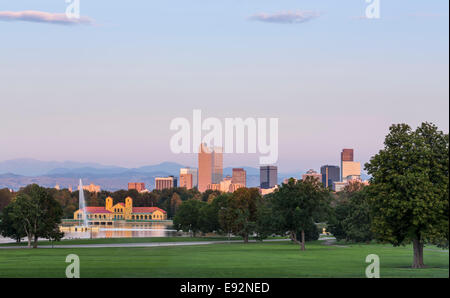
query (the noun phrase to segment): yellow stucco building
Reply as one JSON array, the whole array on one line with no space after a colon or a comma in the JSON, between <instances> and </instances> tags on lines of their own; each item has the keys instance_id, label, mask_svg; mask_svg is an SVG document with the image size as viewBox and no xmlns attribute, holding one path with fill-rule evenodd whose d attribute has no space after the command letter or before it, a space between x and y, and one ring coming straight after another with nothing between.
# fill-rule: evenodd
<instances>
[{"instance_id":1,"label":"yellow stucco building","mask_svg":"<svg viewBox=\"0 0 450 298\"><path fill-rule=\"evenodd\" d=\"M94 224L103 224L118 220L139 221L162 220L167 220L167 212L157 207L133 207L133 201L131 197L127 197L124 203L118 203L113 206L113 199L110 197L106 198L105 207L93 206L85 207L88 220ZM82 220L84 217L83 210L79 209L74 213L74 220Z\"/></svg>"}]
</instances>

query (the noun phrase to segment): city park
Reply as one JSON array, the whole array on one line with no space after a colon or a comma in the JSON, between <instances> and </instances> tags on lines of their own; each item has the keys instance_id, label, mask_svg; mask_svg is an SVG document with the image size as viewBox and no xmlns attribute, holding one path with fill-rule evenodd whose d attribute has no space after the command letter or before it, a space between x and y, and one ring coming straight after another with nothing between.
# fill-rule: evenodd
<instances>
[{"instance_id":1,"label":"city park","mask_svg":"<svg viewBox=\"0 0 450 298\"><path fill-rule=\"evenodd\" d=\"M274 192L262 198L257 189L241 188L232 193L216 193L200 198L181 199L175 192L170 199L179 203L165 202L174 230L183 231L185 236L161 237L77 239L62 239L60 224L64 211L59 202L44 188L34 185L28 186L18 193L1 212L0 232L3 236L15 239L26 238L27 242L0 244L0 277L65 277L66 255L78 254L81 264L81 277L333 277L365 277L366 256L376 254L380 259L380 277L449 277L448 234L449 230L448 209L448 136L429 123L424 123L415 130L404 124L391 126L383 148L364 166L372 178L368 186L357 184L349 185L344 191L334 194L313 179L297 180L291 179ZM84 210L84 192L80 190L79 209ZM85 231L93 228L86 222L77 227ZM324 226L331 235L319 234ZM23 249L32 246L39 249Z\"/></svg>"}]
</instances>

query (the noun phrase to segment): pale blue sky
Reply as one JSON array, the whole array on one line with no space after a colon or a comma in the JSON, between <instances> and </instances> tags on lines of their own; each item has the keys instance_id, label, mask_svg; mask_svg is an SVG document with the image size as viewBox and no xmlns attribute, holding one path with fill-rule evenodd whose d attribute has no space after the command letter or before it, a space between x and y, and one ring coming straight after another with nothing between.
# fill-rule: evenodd
<instances>
[{"instance_id":1,"label":"pale blue sky","mask_svg":"<svg viewBox=\"0 0 450 298\"><path fill-rule=\"evenodd\" d=\"M448 47L448 1L381 0L381 18L377 20L362 19L367 3L363 0L275 0L197 0L130 1L81 0L81 15L93 19L93 24L62 25L21 21L0 21L0 160L25 157L46 160L70 160L129 166L146 165L168 160L194 165L197 158L193 155L173 155L169 149L169 122L176 117L192 118L192 109L201 108L205 117L280 117L279 171L302 171L325 164L337 164L341 148L355 148L355 158L364 163L381 148L384 136L390 124L402 122L415 126L422 121L432 121L447 133L449 128ZM66 7L65 0L17 1L0 0L0 12L32 10L63 14ZM319 16L303 23L288 24L263 22L250 19L252 15L262 13L297 12L315 12ZM259 155L225 156L225 166L257 166Z\"/></svg>"}]
</instances>

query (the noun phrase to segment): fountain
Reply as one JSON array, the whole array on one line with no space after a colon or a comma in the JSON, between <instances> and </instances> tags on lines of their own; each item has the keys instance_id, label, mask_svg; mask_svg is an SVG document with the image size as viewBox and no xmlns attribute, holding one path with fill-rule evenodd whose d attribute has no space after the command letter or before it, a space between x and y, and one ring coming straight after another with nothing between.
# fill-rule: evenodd
<instances>
[{"instance_id":1,"label":"fountain","mask_svg":"<svg viewBox=\"0 0 450 298\"><path fill-rule=\"evenodd\" d=\"M88 228L88 222L86 209L86 205L84 196L84 192L82 183L82 179L80 179L79 182L79 210L82 210L83 212L83 218L82 216L83 222L83 227Z\"/></svg>"}]
</instances>

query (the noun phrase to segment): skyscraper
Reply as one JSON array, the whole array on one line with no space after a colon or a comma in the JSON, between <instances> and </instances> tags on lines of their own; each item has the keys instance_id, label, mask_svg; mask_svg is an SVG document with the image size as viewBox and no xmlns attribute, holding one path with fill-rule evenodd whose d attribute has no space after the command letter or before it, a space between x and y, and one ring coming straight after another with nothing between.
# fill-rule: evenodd
<instances>
[{"instance_id":1,"label":"skyscraper","mask_svg":"<svg viewBox=\"0 0 450 298\"><path fill-rule=\"evenodd\" d=\"M345 181L348 176L360 176L361 174L360 163L358 162L354 162L353 157L354 159L354 153L353 149L343 149L341 153L341 181Z\"/></svg>"},{"instance_id":2,"label":"skyscraper","mask_svg":"<svg viewBox=\"0 0 450 298\"><path fill-rule=\"evenodd\" d=\"M325 165L321 167L322 181L324 187L332 187L334 182L336 182L340 181L340 168L339 166L331 165Z\"/></svg>"},{"instance_id":3,"label":"skyscraper","mask_svg":"<svg viewBox=\"0 0 450 298\"><path fill-rule=\"evenodd\" d=\"M233 168L232 171L232 179L231 183L234 184L238 184L243 186L246 187L246 171L242 168Z\"/></svg>"},{"instance_id":4,"label":"skyscraper","mask_svg":"<svg viewBox=\"0 0 450 298\"><path fill-rule=\"evenodd\" d=\"M199 186L198 185L198 170L195 168L181 168L180 171L180 187L185 187L188 189Z\"/></svg>"},{"instance_id":5,"label":"skyscraper","mask_svg":"<svg viewBox=\"0 0 450 298\"><path fill-rule=\"evenodd\" d=\"M261 166L260 169L260 186L262 189L266 189L273 188L276 184L277 186L277 167L275 166Z\"/></svg>"},{"instance_id":6,"label":"skyscraper","mask_svg":"<svg viewBox=\"0 0 450 298\"><path fill-rule=\"evenodd\" d=\"M193 187L193 179L192 174L191 174L183 173L185 174L180 174L179 181L180 179L180 187L183 187L187 189L192 189Z\"/></svg>"},{"instance_id":7,"label":"skyscraper","mask_svg":"<svg viewBox=\"0 0 450 298\"><path fill-rule=\"evenodd\" d=\"M352 149L343 149L341 153L341 161L353 161L354 159L354 150Z\"/></svg>"},{"instance_id":8,"label":"skyscraper","mask_svg":"<svg viewBox=\"0 0 450 298\"><path fill-rule=\"evenodd\" d=\"M208 148L206 144L202 144L199 151L198 156L198 189L201 193L207 190L209 184L219 184L223 177L223 157L222 148L218 147Z\"/></svg>"}]
</instances>

